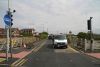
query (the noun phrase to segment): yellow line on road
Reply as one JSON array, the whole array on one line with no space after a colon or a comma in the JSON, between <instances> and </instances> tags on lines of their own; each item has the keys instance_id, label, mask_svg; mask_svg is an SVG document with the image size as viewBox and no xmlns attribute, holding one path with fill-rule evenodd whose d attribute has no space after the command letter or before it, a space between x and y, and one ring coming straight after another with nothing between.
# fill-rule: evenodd
<instances>
[{"instance_id":1,"label":"yellow line on road","mask_svg":"<svg viewBox=\"0 0 100 67\"><path fill-rule=\"evenodd\" d=\"M29 59L24 60L21 64L20 64L17 66L21 66Z\"/></svg>"},{"instance_id":2,"label":"yellow line on road","mask_svg":"<svg viewBox=\"0 0 100 67\"><path fill-rule=\"evenodd\" d=\"M44 46L45 42L41 44L38 48L34 50L36 52L41 48Z\"/></svg>"},{"instance_id":3,"label":"yellow line on road","mask_svg":"<svg viewBox=\"0 0 100 67\"><path fill-rule=\"evenodd\" d=\"M11 64L11 67L22 65L27 61L28 60L26 60L22 58L18 60ZM31 52L33 51L36 52L46 43L44 41L41 45L32 49Z\"/></svg>"},{"instance_id":4,"label":"yellow line on road","mask_svg":"<svg viewBox=\"0 0 100 67\"><path fill-rule=\"evenodd\" d=\"M25 59L22 59L20 62L15 65L15 67L18 67L21 63L25 61Z\"/></svg>"},{"instance_id":5,"label":"yellow line on road","mask_svg":"<svg viewBox=\"0 0 100 67\"><path fill-rule=\"evenodd\" d=\"M12 67L18 63L21 62L22 59L23 58L19 59L10 65L12 66ZM36 48L36 47L32 49L31 52L35 50Z\"/></svg>"},{"instance_id":6,"label":"yellow line on road","mask_svg":"<svg viewBox=\"0 0 100 67\"><path fill-rule=\"evenodd\" d=\"M14 65L15 65L23 59L19 59L10 65L12 66L10 67L14 67Z\"/></svg>"}]
</instances>

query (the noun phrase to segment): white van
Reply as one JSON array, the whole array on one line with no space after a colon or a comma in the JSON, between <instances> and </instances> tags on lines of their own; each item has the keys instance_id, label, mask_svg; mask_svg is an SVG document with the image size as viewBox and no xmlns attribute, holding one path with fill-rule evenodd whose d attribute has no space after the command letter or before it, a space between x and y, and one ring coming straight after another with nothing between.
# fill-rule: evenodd
<instances>
[{"instance_id":1,"label":"white van","mask_svg":"<svg viewBox=\"0 0 100 67\"><path fill-rule=\"evenodd\" d=\"M54 44L53 42L53 48L59 47L63 47L67 48L68 46L68 44L67 40L66 35L55 35L54 38L54 42L53 40Z\"/></svg>"}]
</instances>

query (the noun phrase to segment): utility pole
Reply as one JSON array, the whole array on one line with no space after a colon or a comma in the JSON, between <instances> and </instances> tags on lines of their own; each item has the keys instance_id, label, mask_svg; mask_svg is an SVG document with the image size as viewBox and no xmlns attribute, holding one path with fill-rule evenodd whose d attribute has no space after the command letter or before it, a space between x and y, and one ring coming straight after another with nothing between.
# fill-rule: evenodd
<instances>
[{"instance_id":1,"label":"utility pole","mask_svg":"<svg viewBox=\"0 0 100 67\"><path fill-rule=\"evenodd\" d=\"M49 32L48 29L47 27L47 32Z\"/></svg>"},{"instance_id":2,"label":"utility pole","mask_svg":"<svg viewBox=\"0 0 100 67\"><path fill-rule=\"evenodd\" d=\"M69 31L69 40L71 44L72 42L72 31Z\"/></svg>"},{"instance_id":3,"label":"utility pole","mask_svg":"<svg viewBox=\"0 0 100 67\"><path fill-rule=\"evenodd\" d=\"M43 33L45 31L44 28L44 24L42 24Z\"/></svg>"}]
</instances>

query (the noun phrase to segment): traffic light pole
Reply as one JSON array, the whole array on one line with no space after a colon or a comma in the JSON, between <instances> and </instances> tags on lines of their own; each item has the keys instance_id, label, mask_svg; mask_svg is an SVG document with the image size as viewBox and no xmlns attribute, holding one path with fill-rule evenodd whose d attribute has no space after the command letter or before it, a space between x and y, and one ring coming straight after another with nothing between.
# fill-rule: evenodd
<instances>
[{"instance_id":1,"label":"traffic light pole","mask_svg":"<svg viewBox=\"0 0 100 67\"><path fill-rule=\"evenodd\" d=\"M11 59L12 57L12 44L11 40L12 42L11 38L12 34L11 33L11 28L13 24L12 21L13 21L12 17L13 15L11 14L17 11L13 10L13 12L10 11L9 2L9 0L8 1L8 9L7 13L4 17L4 21L6 25L5 29L6 27L6 35L7 33L6 37L7 35L6 44L6 57L7 63L9 59L8 54L9 56L9 52L10 50ZM9 48L10 48L10 49L9 50Z\"/></svg>"},{"instance_id":2,"label":"traffic light pole","mask_svg":"<svg viewBox=\"0 0 100 67\"><path fill-rule=\"evenodd\" d=\"M90 45L91 53L93 49L93 45L91 44L93 44L93 40L91 39L93 39L92 34L92 22L91 24L90 35ZM92 18L93 17L90 17L90 22Z\"/></svg>"},{"instance_id":3,"label":"traffic light pole","mask_svg":"<svg viewBox=\"0 0 100 67\"><path fill-rule=\"evenodd\" d=\"M9 48L10 54L11 60L12 58L12 41L11 36L12 36L11 32L12 22L12 18L11 19L11 20L8 30L9 28L9 44L10 50ZM10 6L10 0L8 0L8 13L10 17L12 17L12 12L11 13Z\"/></svg>"},{"instance_id":4,"label":"traffic light pole","mask_svg":"<svg viewBox=\"0 0 100 67\"><path fill-rule=\"evenodd\" d=\"M92 53L92 30L89 31L90 35L90 50Z\"/></svg>"},{"instance_id":5,"label":"traffic light pole","mask_svg":"<svg viewBox=\"0 0 100 67\"><path fill-rule=\"evenodd\" d=\"M93 44L92 46L93 42L92 38L93 40L92 33L92 25L91 21L93 17L90 17L89 21L88 24L89 22L88 29L90 32L90 49L92 53L93 48Z\"/></svg>"},{"instance_id":6,"label":"traffic light pole","mask_svg":"<svg viewBox=\"0 0 100 67\"><path fill-rule=\"evenodd\" d=\"M12 60L12 49L11 36L11 25L12 21L11 21L9 26L7 26L7 40L6 53L6 59L8 62L8 54L10 50L10 56ZM9 12L7 12L10 17L11 17L10 7L8 11Z\"/></svg>"},{"instance_id":7,"label":"traffic light pole","mask_svg":"<svg viewBox=\"0 0 100 67\"><path fill-rule=\"evenodd\" d=\"M11 28L12 24L11 26L12 21L11 21L9 29L9 33L10 41L10 55L12 60L12 41L11 36L12 36L11 32ZM10 16L11 18L11 14L10 9L9 7Z\"/></svg>"},{"instance_id":8,"label":"traffic light pole","mask_svg":"<svg viewBox=\"0 0 100 67\"><path fill-rule=\"evenodd\" d=\"M8 61L8 57L9 47L9 28L7 28L7 40L6 51L6 61Z\"/></svg>"}]
</instances>

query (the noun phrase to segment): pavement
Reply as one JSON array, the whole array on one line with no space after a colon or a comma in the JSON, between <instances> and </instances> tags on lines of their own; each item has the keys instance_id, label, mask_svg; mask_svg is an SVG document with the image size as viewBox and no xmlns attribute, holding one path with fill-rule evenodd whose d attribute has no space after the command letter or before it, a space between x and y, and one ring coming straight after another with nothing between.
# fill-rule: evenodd
<instances>
[{"instance_id":1,"label":"pavement","mask_svg":"<svg viewBox=\"0 0 100 67\"><path fill-rule=\"evenodd\" d=\"M30 49L22 48L15 48L17 49L13 49L13 53L12 53L13 58L19 58L19 59L24 57L28 54L29 54L31 50ZM4 57L5 58L6 57L6 53L0 53L0 57ZM11 54L9 53L8 52L8 56L9 58ZM17 52L14 52L15 51Z\"/></svg>"},{"instance_id":2,"label":"pavement","mask_svg":"<svg viewBox=\"0 0 100 67\"><path fill-rule=\"evenodd\" d=\"M81 53L83 53L94 58L99 59L100 59L100 51L96 51L90 52L91 51L84 52L84 51L79 49L75 47L70 46L72 47L71 48Z\"/></svg>"},{"instance_id":3,"label":"pavement","mask_svg":"<svg viewBox=\"0 0 100 67\"><path fill-rule=\"evenodd\" d=\"M84 53L90 56L94 57L98 59L100 59L100 53Z\"/></svg>"}]
</instances>

